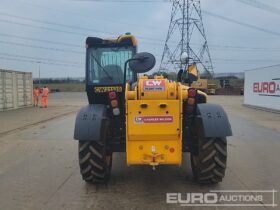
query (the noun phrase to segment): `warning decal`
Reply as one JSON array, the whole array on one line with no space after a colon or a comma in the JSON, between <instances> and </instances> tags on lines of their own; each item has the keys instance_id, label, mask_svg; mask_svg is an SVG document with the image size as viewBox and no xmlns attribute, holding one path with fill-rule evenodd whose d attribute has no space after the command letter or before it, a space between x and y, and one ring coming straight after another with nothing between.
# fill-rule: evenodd
<instances>
[{"instance_id":1,"label":"warning decal","mask_svg":"<svg viewBox=\"0 0 280 210\"><path fill-rule=\"evenodd\" d=\"M140 124L157 123L172 123L173 121L173 116L136 116L134 119L134 123L136 124Z\"/></svg>"},{"instance_id":2,"label":"warning decal","mask_svg":"<svg viewBox=\"0 0 280 210\"><path fill-rule=\"evenodd\" d=\"M165 80L144 80L142 84L142 88L144 92L150 92L165 91Z\"/></svg>"}]
</instances>

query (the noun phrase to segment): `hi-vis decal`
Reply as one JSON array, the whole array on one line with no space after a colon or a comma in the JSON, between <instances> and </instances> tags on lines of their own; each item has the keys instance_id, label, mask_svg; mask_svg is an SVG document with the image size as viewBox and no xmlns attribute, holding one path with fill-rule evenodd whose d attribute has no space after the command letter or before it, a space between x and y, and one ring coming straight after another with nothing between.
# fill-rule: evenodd
<instances>
[{"instance_id":1,"label":"hi-vis decal","mask_svg":"<svg viewBox=\"0 0 280 210\"><path fill-rule=\"evenodd\" d=\"M94 92L99 93L104 93L113 91L118 92L122 92L122 87L120 86L110 86L112 87L108 86L103 86L105 87L94 87Z\"/></svg>"},{"instance_id":2,"label":"hi-vis decal","mask_svg":"<svg viewBox=\"0 0 280 210\"><path fill-rule=\"evenodd\" d=\"M134 123L136 124L140 124L157 123L172 123L173 121L173 116L137 116L135 117L134 118Z\"/></svg>"},{"instance_id":3,"label":"hi-vis decal","mask_svg":"<svg viewBox=\"0 0 280 210\"><path fill-rule=\"evenodd\" d=\"M166 87L165 80L144 80L142 86L143 91L146 92L164 91L165 91L165 85Z\"/></svg>"}]
</instances>

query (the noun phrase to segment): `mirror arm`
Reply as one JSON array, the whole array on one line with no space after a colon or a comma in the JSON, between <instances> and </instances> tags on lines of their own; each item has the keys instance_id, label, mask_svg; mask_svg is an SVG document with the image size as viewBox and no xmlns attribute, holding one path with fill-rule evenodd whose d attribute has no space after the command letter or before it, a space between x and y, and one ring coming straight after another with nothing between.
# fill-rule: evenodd
<instances>
[{"instance_id":1,"label":"mirror arm","mask_svg":"<svg viewBox=\"0 0 280 210\"><path fill-rule=\"evenodd\" d=\"M131 59L128 60L125 62L124 73L123 88L123 91L125 91L126 83L126 75L127 69L127 65L130 60Z\"/></svg>"},{"instance_id":2,"label":"mirror arm","mask_svg":"<svg viewBox=\"0 0 280 210\"><path fill-rule=\"evenodd\" d=\"M124 85L124 91L125 89L126 83L126 79L127 65L130 61L136 60L140 60L139 59L131 58L132 59L128 59L125 63L124 74L124 82L123 87Z\"/></svg>"},{"instance_id":3,"label":"mirror arm","mask_svg":"<svg viewBox=\"0 0 280 210\"><path fill-rule=\"evenodd\" d=\"M125 63L124 70L124 76L123 87L123 91L125 94L126 86L126 78L127 66L130 61L134 60L138 60L140 59L130 58L132 59L128 59ZM124 94L123 100L123 107L125 104L125 96Z\"/></svg>"}]
</instances>

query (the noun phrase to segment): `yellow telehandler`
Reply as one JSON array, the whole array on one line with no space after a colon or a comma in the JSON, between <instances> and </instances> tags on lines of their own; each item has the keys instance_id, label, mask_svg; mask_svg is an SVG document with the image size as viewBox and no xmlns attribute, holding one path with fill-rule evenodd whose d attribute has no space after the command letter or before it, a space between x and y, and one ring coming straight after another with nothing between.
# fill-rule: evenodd
<instances>
[{"instance_id":1,"label":"yellow telehandler","mask_svg":"<svg viewBox=\"0 0 280 210\"><path fill-rule=\"evenodd\" d=\"M117 152L125 152L127 165L148 165L155 169L159 165L175 165L180 166L189 162L182 163L183 152L191 152L191 164L195 180L200 184L220 183L225 175L227 154L227 142L226 137L232 135L231 127L226 114L221 106L207 103L207 94L184 85L179 82L168 81L161 76L156 76L149 80L147 76L140 76L155 67L155 57L148 53L137 53L137 42L134 36L130 34L126 34L114 39L105 39L89 37L86 42L87 51L86 56L86 88L89 104L81 109L77 115L75 124L74 139L79 140L79 162L81 175L86 182L101 183L107 182L110 178L112 163L112 153Z\"/></svg>"}]
</instances>

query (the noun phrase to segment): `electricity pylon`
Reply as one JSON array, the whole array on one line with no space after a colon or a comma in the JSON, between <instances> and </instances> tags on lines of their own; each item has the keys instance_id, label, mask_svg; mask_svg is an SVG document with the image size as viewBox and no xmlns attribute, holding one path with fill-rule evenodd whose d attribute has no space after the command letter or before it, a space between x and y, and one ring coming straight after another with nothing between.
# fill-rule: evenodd
<instances>
[{"instance_id":1,"label":"electricity pylon","mask_svg":"<svg viewBox=\"0 0 280 210\"><path fill-rule=\"evenodd\" d=\"M160 71L177 71L185 68L189 65L196 63L199 70L205 70L201 73L206 76L204 77L211 78L213 75L213 67L207 42L206 35L202 19L201 8L200 0L172 0L172 10L170 23L163 54L161 60ZM187 64L182 64L180 60L181 54L186 52L189 59Z\"/></svg>"}]
</instances>

